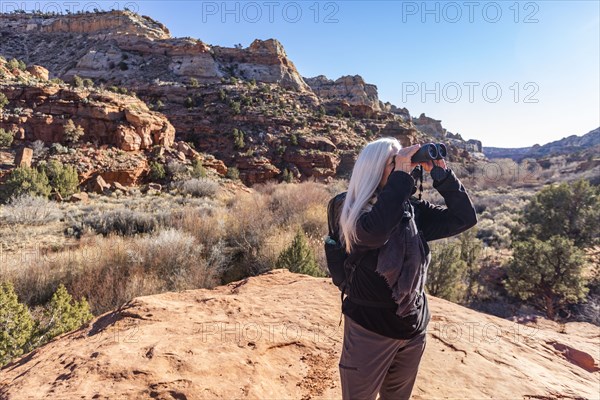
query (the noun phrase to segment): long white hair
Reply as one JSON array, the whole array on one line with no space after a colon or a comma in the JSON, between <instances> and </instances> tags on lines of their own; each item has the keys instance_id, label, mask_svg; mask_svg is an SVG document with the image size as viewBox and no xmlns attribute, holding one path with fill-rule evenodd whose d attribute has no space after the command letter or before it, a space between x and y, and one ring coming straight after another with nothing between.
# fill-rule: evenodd
<instances>
[{"instance_id":1,"label":"long white hair","mask_svg":"<svg viewBox=\"0 0 600 400\"><path fill-rule=\"evenodd\" d=\"M362 149L354 165L340 216L340 239L345 245L346 251L350 254L354 245L357 241L356 230L357 221L362 213L371 209L372 205L369 201L373 196L378 187L383 175L388 158L399 151L402 147L400 143L396 138L388 137L384 137L369 143Z\"/></svg>"}]
</instances>

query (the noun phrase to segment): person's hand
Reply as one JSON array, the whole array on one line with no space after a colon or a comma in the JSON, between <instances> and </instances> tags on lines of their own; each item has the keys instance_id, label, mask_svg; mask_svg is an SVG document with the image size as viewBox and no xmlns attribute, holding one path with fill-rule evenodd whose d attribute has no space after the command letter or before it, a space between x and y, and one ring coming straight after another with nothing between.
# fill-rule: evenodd
<instances>
[{"instance_id":1,"label":"person's hand","mask_svg":"<svg viewBox=\"0 0 600 400\"><path fill-rule=\"evenodd\" d=\"M425 171L430 172L433 168L434 165L439 166L444 169L447 169L447 165L445 161L445 159L440 159L438 160L433 160L426 162L421 163L422 166Z\"/></svg>"},{"instance_id":2,"label":"person's hand","mask_svg":"<svg viewBox=\"0 0 600 400\"><path fill-rule=\"evenodd\" d=\"M421 144L417 144L412 146L402 148L395 156L395 166L393 171L403 171L409 174L418 164L411 162L411 158L419 149Z\"/></svg>"}]
</instances>

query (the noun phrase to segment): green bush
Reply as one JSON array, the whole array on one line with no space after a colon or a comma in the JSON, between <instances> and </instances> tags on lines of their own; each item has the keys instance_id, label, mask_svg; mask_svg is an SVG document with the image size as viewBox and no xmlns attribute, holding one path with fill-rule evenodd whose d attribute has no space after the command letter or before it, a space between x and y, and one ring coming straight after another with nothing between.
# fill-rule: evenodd
<instances>
[{"instance_id":1,"label":"green bush","mask_svg":"<svg viewBox=\"0 0 600 400\"><path fill-rule=\"evenodd\" d=\"M513 256L507 267L507 277L505 283L507 289L510 294L530 302L538 308L544 311L549 319L554 319L559 311L565 308L567 304L576 303L584 299L588 291L585 286L586 282L582 275L582 267L584 263L584 253L576 247L571 239L555 235L544 242L534 237L518 242L513 242Z\"/></svg>"},{"instance_id":2,"label":"green bush","mask_svg":"<svg viewBox=\"0 0 600 400\"><path fill-rule=\"evenodd\" d=\"M73 78L73 85L78 88L80 88L84 87L84 82L82 78L77 75L74 75Z\"/></svg>"},{"instance_id":3,"label":"green bush","mask_svg":"<svg viewBox=\"0 0 600 400\"><path fill-rule=\"evenodd\" d=\"M52 160L46 164L42 164L40 169L45 173L48 178L50 186L64 198L78 191L79 181L77 171L74 166L64 165L59 160Z\"/></svg>"},{"instance_id":4,"label":"green bush","mask_svg":"<svg viewBox=\"0 0 600 400\"><path fill-rule=\"evenodd\" d=\"M192 168L191 176L194 178L204 178L208 176L208 172L204 166L203 166L201 161L199 158L195 158L192 162Z\"/></svg>"},{"instance_id":5,"label":"green bush","mask_svg":"<svg viewBox=\"0 0 600 400\"><path fill-rule=\"evenodd\" d=\"M232 111L235 115L237 115L241 113L241 103L236 101L231 101L230 103L230 107Z\"/></svg>"},{"instance_id":6,"label":"green bush","mask_svg":"<svg viewBox=\"0 0 600 400\"><path fill-rule=\"evenodd\" d=\"M51 191L48 178L44 172L41 172L34 168L23 166L14 169L9 175L0 192L0 196L4 202L12 196L18 196L24 194L38 195L47 198Z\"/></svg>"},{"instance_id":7,"label":"green bush","mask_svg":"<svg viewBox=\"0 0 600 400\"><path fill-rule=\"evenodd\" d=\"M25 71L27 66L26 65L22 60L18 60L14 58L7 62L7 68L12 71L13 70L17 69L23 71Z\"/></svg>"},{"instance_id":8,"label":"green bush","mask_svg":"<svg viewBox=\"0 0 600 400\"><path fill-rule=\"evenodd\" d=\"M241 130L239 130L236 128L233 129L234 144L234 148L239 149L241 149L245 147L244 136L244 132Z\"/></svg>"},{"instance_id":9,"label":"green bush","mask_svg":"<svg viewBox=\"0 0 600 400\"><path fill-rule=\"evenodd\" d=\"M190 108L192 108L194 104L193 98L188 96L184 101L184 106L189 109Z\"/></svg>"},{"instance_id":10,"label":"green bush","mask_svg":"<svg viewBox=\"0 0 600 400\"><path fill-rule=\"evenodd\" d=\"M75 301L67 291L64 285L60 284L46 308L45 315L49 319L49 323L43 328L43 333L47 341L48 340L63 333L76 329L93 318L88 303L84 297L79 301Z\"/></svg>"},{"instance_id":11,"label":"green bush","mask_svg":"<svg viewBox=\"0 0 600 400\"><path fill-rule=\"evenodd\" d=\"M292 134L290 137L290 144L294 146L297 146L298 144L298 139L296 134Z\"/></svg>"},{"instance_id":12,"label":"green bush","mask_svg":"<svg viewBox=\"0 0 600 400\"><path fill-rule=\"evenodd\" d=\"M19 302L12 283L3 281L0 285L0 367L7 363L13 358L22 354L25 346L30 342L34 329L34 322L27 307Z\"/></svg>"},{"instance_id":13,"label":"green bush","mask_svg":"<svg viewBox=\"0 0 600 400\"><path fill-rule=\"evenodd\" d=\"M164 165L158 162L154 161L150 162L150 178L154 181L158 181L162 180L166 177L166 173Z\"/></svg>"},{"instance_id":14,"label":"green bush","mask_svg":"<svg viewBox=\"0 0 600 400\"><path fill-rule=\"evenodd\" d=\"M460 247L460 257L465 263L465 274L464 276L466 285L465 300L467 303L472 299L475 294L476 286L478 280L480 268L480 261L483 251L483 242L477 238L477 229L470 229L458 236Z\"/></svg>"},{"instance_id":15,"label":"green bush","mask_svg":"<svg viewBox=\"0 0 600 400\"><path fill-rule=\"evenodd\" d=\"M239 169L236 167L228 167L227 174L226 172L226 177L232 180L238 180L239 178Z\"/></svg>"},{"instance_id":16,"label":"green bush","mask_svg":"<svg viewBox=\"0 0 600 400\"><path fill-rule=\"evenodd\" d=\"M290 271L296 273L305 274L317 277L322 277L326 276L320 268L313 252L308 243L305 235L302 230L298 230L290 246L281 252L276 262L275 268L286 268Z\"/></svg>"},{"instance_id":17,"label":"green bush","mask_svg":"<svg viewBox=\"0 0 600 400\"><path fill-rule=\"evenodd\" d=\"M199 86L199 82L198 79L191 77L193 78L190 78L189 82L191 87L197 87Z\"/></svg>"},{"instance_id":18,"label":"green bush","mask_svg":"<svg viewBox=\"0 0 600 400\"><path fill-rule=\"evenodd\" d=\"M427 292L431 295L455 302L462 298L460 283L463 276L467 268L466 262L461 259L461 248L459 242L443 240L432 245L431 252L431 260L428 269L428 273L426 283Z\"/></svg>"},{"instance_id":19,"label":"green bush","mask_svg":"<svg viewBox=\"0 0 600 400\"><path fill-rule=\"evenodd\" d=\"M69 143L74 143L78 142L85 133L84 129L78 125L76 126L72 119L69 119L65 124L63 128L63 132L64 140Z\"/></svg>"},{"instance_id":20,"label":"green bush","mask_svg":"<svg viewBox=\"0 0 600 400\"><path fill-rule=\"evenodd\" d=\"M288 183L294 182L293 181L294 177L292 172L286 168L283 173L283 180Z\"/></svg>"},{"instance_id":21,"label":"green bush","mask_svg":"<svg viewBox=\"0 0 600 400\"><path fill-rule=\"evenodd\" d=\"M4 93L0 93L0 110L4 108L9 102L9 101L5 94Z\"/></svg>"},{"instance_id":22,"label":"green bush","mask_svg":"<svg viewBox=\"0 0 600 400\"><path fill-rule=\"evenodd\" d=\"M12 145L14 138L13 134L10 132L5 131L4 129L0 128L0 147L9 147Z\"/></svg>"}]
</instances>

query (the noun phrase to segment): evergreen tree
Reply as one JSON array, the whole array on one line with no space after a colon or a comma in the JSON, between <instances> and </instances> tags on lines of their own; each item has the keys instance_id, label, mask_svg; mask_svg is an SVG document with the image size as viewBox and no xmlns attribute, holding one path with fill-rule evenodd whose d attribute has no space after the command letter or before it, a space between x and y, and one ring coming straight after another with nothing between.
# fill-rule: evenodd
<instances>
[{"instance_id":1,"label":"evergreen tree","mask_svg":"<svg viewBox=\"0 0 600 400\"><path fill-rule=\"evenodd\" d=\"M324 277L325 275L319 266L313 252L309 246L305 235L302 230L298 230L290 246L281 252L276 263L276 268L286 268L290 271L296 273L305 274L318 277Z\"/></svg>"},{"instance_id":2,"label":"evergreen tree","mask_svg":"<svg viewBox=\"0 0 600 400\"><path fill-rule=\"evenodd\" d=\"M0 284L0 366L4 365L13 358L22 354L24 348L31 338L34 328L34 322L27 307L19 302L12 283L8 282L4 282Z\"/></svg>"},{"instance_id":3,"label":"evergreen tree","mask_svg":"<svg viewBox=\"0 0 600 400\"><path fill-rule=\"evenodd\" d=\"M49 323L43 331L48 340L63 333L76 329L93 318L93 316L90 311L89 306L85 298L83 298L79 301L74 301L63 284L60 284L56 291L53 295L45 311L46 316L49 318Z\"/></svg>"},{"instance_id":4,"label":"evergreen tree","mask_svg":"<svg viewBox=\"0 0 600 400\"><path fill-rule=\"evenodd\" d=\"M545 242L533 237L527 240L513 243L513 257L507 267L507 277L505 284L510 294L531 302L546 313L549 319L554 319L558 311L564 308L568 303L575 303L584 299L588 291L585 285L585 280L582 275L582 267L584 263L584 256L582 251L578 249L570 239L556 235Z\"/></svg>"},{"instance_id":5,"label":"evergreen tree","mask_svg":"<svg viewBox=\"0 0 600 400\"><path fill-rule=\"evenodd\" d=\"M600 196L600 189L590 185L589 181L582 179L570 184L566 183L546 186L535 195L523 211L520 223L523 228L515 230L513 234L516 240L525 240L533 236L541 240L548 240L551 236L558 235L572 239L577 247L585 247L597 244L600 240Z\"/></svg>"}]
</instances>

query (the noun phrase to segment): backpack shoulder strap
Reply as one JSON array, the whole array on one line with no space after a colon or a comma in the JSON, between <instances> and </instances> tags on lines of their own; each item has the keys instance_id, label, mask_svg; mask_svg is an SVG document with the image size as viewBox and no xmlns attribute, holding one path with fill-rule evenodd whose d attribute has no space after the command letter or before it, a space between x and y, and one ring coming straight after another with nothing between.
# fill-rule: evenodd
<instances>
[{"instance_id":1,"label":"backpack shoulder strap","mask_svg":"<svg viewBox=\"0 0 600 400\"><path fill-rule=\"evenodd\" d=\"M337 241L339 240L337 227L339 223L338 218L341 210L339 209L342 205L346 194L346 191L335 196L329 201L327 210L328 220L328 231L329 237Z\"/></svg>"}]
</instances>

